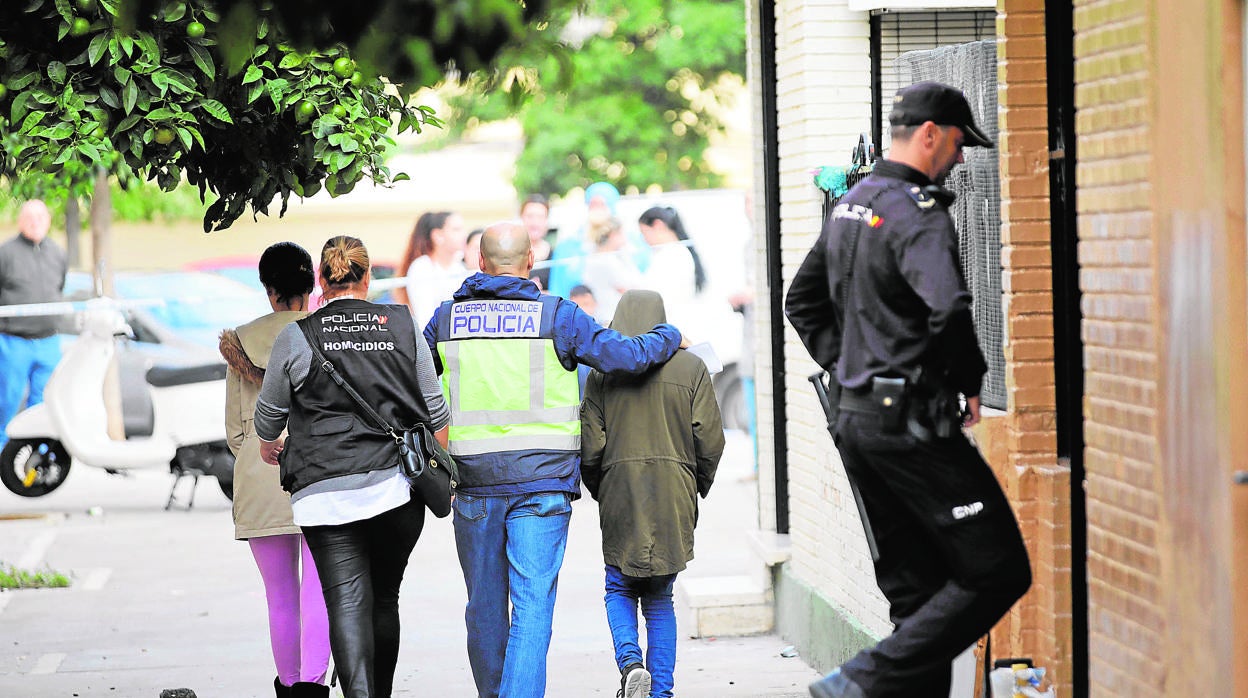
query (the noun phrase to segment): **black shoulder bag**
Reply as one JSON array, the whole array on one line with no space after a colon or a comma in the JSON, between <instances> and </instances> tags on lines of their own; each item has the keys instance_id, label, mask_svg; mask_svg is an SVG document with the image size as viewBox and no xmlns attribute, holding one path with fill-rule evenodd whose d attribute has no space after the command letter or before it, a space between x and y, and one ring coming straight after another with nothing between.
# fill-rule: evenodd
<instances>
[{"instance_id":1,"label":"black shoulder bag","mask_svg":"<svg viewBox=\"0 0 1248 698\"><path fill-rule=\"evenodd\" d=\"M320 366L360 407L375 423L395 441L399 452L399 461L403 472L430 512L439 518L447 517L451 510L452 488L457 487L458 471L453 459L423 422L418 422L409 429L397 430L382 418L342 376L331 361L325 358L304 326L299 324Z\"/></svg>"}]
</instances>

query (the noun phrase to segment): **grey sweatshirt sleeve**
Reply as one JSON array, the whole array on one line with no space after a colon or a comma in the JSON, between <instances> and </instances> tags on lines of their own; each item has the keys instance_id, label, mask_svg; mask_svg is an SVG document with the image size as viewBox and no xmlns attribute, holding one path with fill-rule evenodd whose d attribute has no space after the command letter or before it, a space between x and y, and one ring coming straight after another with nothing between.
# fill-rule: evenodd
<instances>
[{"instance_id":1,"label":"grey sweatshirt sleeve","mask_svg":"<svg viewBox=\"0 0 1248 698\"><path fill-rule=\"evenodd\" d=\"M286 427L293 392L299 389L309 374L312 356L312 352L302 332L294 322L285 326L276 338L270 357L262 387L256 402L254 427L257 434L263 441L275 441Z\"/></svg>"},{"instance_id":2,"label":"grey sweatshirt sleeve","mask_svg":"<svg viewBox=\"0 0 1248 698\"><path fill-rule=\"evenodd\" d=\"M432 431L437 431L449 424L450 414L449 407L446 403L433 359L432 353L419 326L415 326L416 346L416 366L418 382L429 412L429 421L427 425Z\"/></svg>"}]
</instances>

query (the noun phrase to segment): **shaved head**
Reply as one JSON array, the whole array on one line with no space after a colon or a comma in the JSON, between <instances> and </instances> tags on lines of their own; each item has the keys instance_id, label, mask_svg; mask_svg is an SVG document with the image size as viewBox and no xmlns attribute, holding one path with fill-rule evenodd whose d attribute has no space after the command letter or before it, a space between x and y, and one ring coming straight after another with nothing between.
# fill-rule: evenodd
<instances>
[{"instance_id":1,"label":"shaved head","mask_svg":"<svg viewBox=\"0 0 1248 698\"><path fill-rule=\"evenodd\" d=\"M51 218L48 208L43 201L35 199L25 202L20 209L17 221L18 230L23 236L35 243L41 242L46 236L50 226Z\"/></svg>"},{"instance_id":2,"label":"shaved head","mask_svg":"<svg viewBox=\"0 0 1248 698\"><path fill-rule=\"evenodd\" d=\"M504 275L527 277L533 263L530 237L526 230L521 224L513 222L500 222L487 227L482 234L480 245L482 261L482 271L495 276Z\"/></svg>"}]
</instances>

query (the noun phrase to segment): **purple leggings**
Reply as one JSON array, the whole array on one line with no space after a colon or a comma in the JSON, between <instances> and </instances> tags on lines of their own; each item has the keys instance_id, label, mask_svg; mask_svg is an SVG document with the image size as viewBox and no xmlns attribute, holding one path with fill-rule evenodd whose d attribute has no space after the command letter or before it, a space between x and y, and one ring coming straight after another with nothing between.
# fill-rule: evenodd
<instances>
[{"instance_id":1,"label":"purple leggings","mask_svg":"<svg viewBox=\"0 0 1248 698\"><path fill-rule=\"evenodd\" d=\"M309 549L302 534L287 534L248 539L249 544L264 583L268 609L271 646L279 680L287 686L300 682L324 683L330 655L327 612L319 578ZM301 559L303 574L299 574Z\"/></svg>"}]
</instances>

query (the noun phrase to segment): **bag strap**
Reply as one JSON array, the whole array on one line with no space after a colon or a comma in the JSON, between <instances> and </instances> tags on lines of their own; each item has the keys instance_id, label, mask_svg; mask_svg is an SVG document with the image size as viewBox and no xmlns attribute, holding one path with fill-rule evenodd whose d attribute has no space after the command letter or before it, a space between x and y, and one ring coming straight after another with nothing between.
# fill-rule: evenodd
<instances>
[{"instance_id":1,"label":"bag strap","mask_svg":"<svg viewBox=\"0 0 1248 698\"><path fill-rule=\"evenodd\" d=\"M297 323L309 344L314 357L323 371L329 375L360 407L360 408L398 444L403 445L403 439L392 426L381 417L346 380L336 368L334 364L325 357L319 349L311 331L303 321L298 321Z\"/></svg>"}]
</instances>

